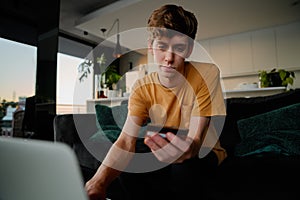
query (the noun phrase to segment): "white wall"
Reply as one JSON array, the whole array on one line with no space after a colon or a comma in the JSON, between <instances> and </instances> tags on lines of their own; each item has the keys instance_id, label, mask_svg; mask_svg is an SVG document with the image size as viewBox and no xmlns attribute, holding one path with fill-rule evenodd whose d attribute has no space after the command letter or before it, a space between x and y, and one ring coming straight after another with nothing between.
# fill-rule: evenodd
<instances>
[{"instance_id":1,"label":"white wall","mask_svg":"<svg viewBox=\"0 0 300 200\"><path fill-rule=\"evenodd\" d=\"M125 74L126 72L130 71L130 62L132 65L131 67L134 68L138 67L138 66L143 64L147 64L147 56L144 55L133 51L130 51L130 52L122 56L120 60L120 72L121 74Z\"/></svg>"},{"instance_id":2,"label":"white wall","mask_svg":"<svg viewBox=\"0 0 300 200\"><path fill-rule=\"evenodd\" d=\"M274 68L290 70L295 71L296 77L293 87L298 89L300 86L300 62L300 21L293 23L259 30L236 34L217 38L213 38L201 41L200 42L209 53L220 68L223 81L226 90L231 90L237 88L240 83L249 83L258 82L258 77L257 75L259 70L266 70L268 71Z\"/></svg>"}]
</instances>

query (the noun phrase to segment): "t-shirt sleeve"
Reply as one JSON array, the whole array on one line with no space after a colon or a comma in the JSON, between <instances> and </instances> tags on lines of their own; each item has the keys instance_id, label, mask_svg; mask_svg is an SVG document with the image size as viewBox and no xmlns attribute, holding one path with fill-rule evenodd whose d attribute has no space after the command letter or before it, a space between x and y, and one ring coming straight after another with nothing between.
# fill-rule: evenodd
<instances>
[{"instance_id":1,"label":"t-shirt sleeve","mask_svg":"<svg viewBox=\"0 0 300 200\"><path fill-rule=\"evenodd\" d=\"M141 85L139 81L136 81L134 85L131 93L129 98L128 107L128 115L131 116L135 116L139 117L143 119L148 119L147 98L145 93L143 93L143 85Z\"/></svg>"},{"instance_id":2,"label":"t-shirt sleeve","mask_svg":"<svg viewBox=\"0 0 300 200\"><path fill-rule=\"evenodd\" d=\"M194 104L193 115L197 115L197 111L200 112L201 117L202 116L219 116L226 115L226 111L225 106L223 93L221 85L220 76L220 72L217 66L212 64L202 64L198 67L196 67L201 77L201 82L196 89L196 97L197 103ZM199 107L200 111L196 108Z\"/></svg>"}]
</instances>

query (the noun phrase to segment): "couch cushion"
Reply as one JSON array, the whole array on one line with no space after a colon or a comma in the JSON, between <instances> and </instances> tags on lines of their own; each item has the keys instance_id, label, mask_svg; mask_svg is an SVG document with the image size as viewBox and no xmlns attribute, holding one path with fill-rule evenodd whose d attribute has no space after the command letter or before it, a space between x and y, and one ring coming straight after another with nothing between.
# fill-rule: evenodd
<instances>
[{"instance_id":1,"label":"couch cushion","mask_svg":"<svg viewBox=\"0 0 300 200\"><path fill-rule=\"evenodd\" d=\"M98 131L90 137L90 141L98 143L101 142L109 140L112 143L116 141L120 134L123 126L124 126L127 117L128 111L128 105L126 104L122 104L117 106L109 107L105 105L96 104L95 107L96 112L97 122ZM142 126L139 132L139 136L137 140L136 148L136 152L149 152L150 150L144 143L144 136L146 132L146 126L150 121L147 122L147 123Z\"/></svg>"},{"instance_id":2,"label":"couch cushion","mask_svg":"<svg viewBox=\"0 0 300 200\"><path fill-rule=\"evenodd\" d=\"M279 154L290 155L300 155L300 103L277 109L263 114L261 114L245 119L240 120L236 123L238 123L239 132L241 137L241 143L236 146L235 152L236 156L245 156L253 154L259 154L263 152L270 152Z\"/></svg>"},{"instance_id":3,"label":"couch cushion","mask_svg":"<svg viewBox=\"0 0 300 200\"><path fill-rule=\"evenodd\" d=\"M128 110L127 111L127 106L128 105L124 104L118 106L110 107L104 105L96 104L95 107L97 122L98 131L91 137L91 141L92 140L96 141L100 139L101 141L104 137L102 136L106 136L111 142L116 142L114 141L118 138L122 128L125 122Z\"/></svg>"},{"instance_id":4,"label":"couch cushion","mask_svg":"<svg viewBox=\"0 0 300 200\"><path fill-rule=\"evenodd\" d=\"M284 92L284 93L267 96L262 97L242 98L232 98L226 99L226 105L227 113L223 129L220 138L221 145L226 149L229 156L234 156L235 146L242 141L241 140L237 124L237 120L243 119L260 114L274 110L279 108L297 103L300 103L300 89L296 89L288 92Z\"/></svg>"},{"instance_id":5,"label":"couch cushion","mask_svg":"<svg viewBox=\"0 0 300 200\"><path fill-rule=\"evenodd\" d=\"M117 126L119 125L115 121L120 118L114 114L112 108L104 105L98 104L96 104L95 107L97 122L96 124L98 128L100 128L104 130L108 129L106 128L111 129L114 125L115 127L115 129L121 129ZM118 110L119 109L124 111L122 112L126 112L125 114L121 114L123 113L120 111L116 111L119 113L117 114L126 115L127 115L127 110L127 108L126 110L127 105L120 105L122 106L117 106L113 108L114 110ZM125 107L125 109L121 109L124 107Z\"/></svg>"}]
</instances>

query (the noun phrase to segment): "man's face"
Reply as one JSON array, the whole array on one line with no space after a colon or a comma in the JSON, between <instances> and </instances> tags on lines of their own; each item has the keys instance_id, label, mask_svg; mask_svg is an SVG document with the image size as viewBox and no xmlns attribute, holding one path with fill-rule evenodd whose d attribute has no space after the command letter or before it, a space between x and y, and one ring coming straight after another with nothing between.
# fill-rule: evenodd
<instances>
[{"instance_id":1,"label":"man's face","mask_svg":"<svg viewBox=\"0 0 300 200\"><path fill-rule=\"evenodd\" d=\"M151 47L150 48L154 57L154 62L159 65L158 66L158 71L159 75L166 78L170 78L175 77L178 72L182 74L183 73L185 57L186 59L191 53L191 49L192 47L190 46L188 41L189 41L187 36L181 35L175 35L171 38L167 37L161 37L154 39L154 40Z\"/></svg>"}]
</instances>

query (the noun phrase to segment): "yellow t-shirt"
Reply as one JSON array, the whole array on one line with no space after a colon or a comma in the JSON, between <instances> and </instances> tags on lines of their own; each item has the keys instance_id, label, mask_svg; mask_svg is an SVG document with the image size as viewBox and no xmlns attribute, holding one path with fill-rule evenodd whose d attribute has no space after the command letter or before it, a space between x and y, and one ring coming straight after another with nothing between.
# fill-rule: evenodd
<instances>
[{"instance_id":1,"label":"yellow t-shirt","mask_svg":"<svg viewBox=\"0 0 300 200\"><path fill-rule=\"evenodd\" d=\"M202 116L206 117L211 116L225 116L226 112L223 95L220 83L220 78L219 69L213 64L193 62L186 62L183 75L186 81L180 86L173 88L166 88L160 84L157 72L154 72L136 81L133 87L129 101L128 114L131 116L137 116L141 118L145 121L150 118L152 123L157 124L162 124L166 126L170 126L180 128L189 128L189 124L191 116ZM203 142L203 146L212 148L217 155L220 163L226 156L226 152L220 145L216 134L213 128L209 130Z\"/></svg>"}]
</instances>

